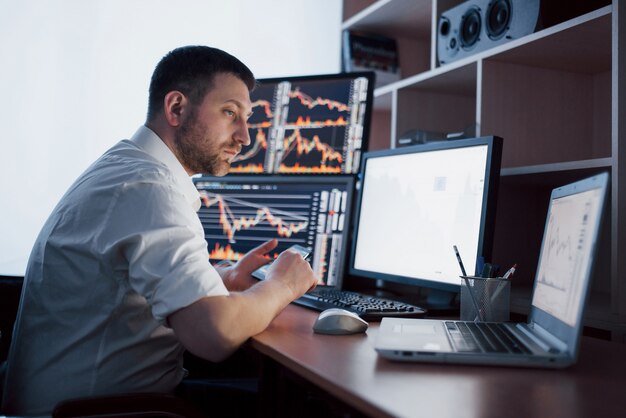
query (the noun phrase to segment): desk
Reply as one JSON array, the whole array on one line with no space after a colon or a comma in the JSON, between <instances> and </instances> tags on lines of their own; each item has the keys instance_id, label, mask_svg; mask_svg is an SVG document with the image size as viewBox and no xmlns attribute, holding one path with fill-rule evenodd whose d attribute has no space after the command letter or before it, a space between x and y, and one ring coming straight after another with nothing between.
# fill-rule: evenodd
<instances>
[{"instance_id":1,"label":"desk","mask_svg":"<svg viewBox=\"0 0 626 418\"><path fill-rule=\"evenodd\" d=\"M626 345L583 337L578 364L565 370L556 370L405 363L392 362L378 357L372 347L379 325L372 322L366 334L343 336L316 335L311 330L318 313L295 305L289 305L272 323L267 330L251 339L250 346L261 354L262 362L275 365L265 367L262 372L262 397L274 397L263 406L267 416L280 416L281 390L275 385L290 384L275 379L277 370L282 368L327 391L335 398L360 414L373 417L436 417L440 418L487 417L601 417L626 416Z\"/></svg>"}]
</instances>

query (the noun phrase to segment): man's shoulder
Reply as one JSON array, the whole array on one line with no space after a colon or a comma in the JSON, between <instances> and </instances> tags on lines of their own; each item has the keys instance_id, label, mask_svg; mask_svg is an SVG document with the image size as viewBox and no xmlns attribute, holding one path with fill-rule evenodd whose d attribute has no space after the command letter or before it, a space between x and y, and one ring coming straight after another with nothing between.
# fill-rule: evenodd
<instances>
[{"instance_id":1,"label":"man's shoulder","mask_svg":"<svg viewBox=\"0 0 626 418\"><path fill-rule=\"evenodd\" d=\"M121 176L130 181L134 179L139 181L151 179L162 181L165 180L172 181L174 176L169 168L162 162L142 149L132 142L127 140L122 140L103 154L103 156L95 163L93 167L95 171L104 171L112 173L119 172Z\"/></svg>"},{"instance_id":2,"label":"man's shoulder","mask_svg":"<svg viewBox=\"0 0 626 418\"><path fill-rule=\"evenodd\" d=\"M71 189L81 194L86 193L90 196L111 196L117 199L129 199L133 201L140 198L149 199L154 198L159 200L175 202L191 202L192 198L190 189L196 190L188 177L184 178L173 171L171 167L153 155L129 140L122 140L108 150L84 172Z\"/></svg>"}]
</instances>

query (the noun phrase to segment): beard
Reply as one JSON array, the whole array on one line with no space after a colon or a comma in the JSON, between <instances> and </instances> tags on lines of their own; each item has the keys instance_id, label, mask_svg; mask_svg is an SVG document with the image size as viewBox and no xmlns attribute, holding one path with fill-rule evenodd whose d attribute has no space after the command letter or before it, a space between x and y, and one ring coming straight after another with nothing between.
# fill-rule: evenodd
<instances>
[{"instance_id":1,"label":"beard","mask_svg":"<svg viewBox=\"0 0 626 418\"><path fill-rule=\"evenodd\" d=\"M175 134L175 138L177 146L177 156L183 165L195 174L200 173L208 174L218 176L223 176L227 174L230 168L230 163L221 156L223 148L238 149L238 144L234 141L230 143L220 145L218 141L207 137L208 127L197 119L197 110L192 109L190 115L182 124Z\"/></svg>"}]
</instances>

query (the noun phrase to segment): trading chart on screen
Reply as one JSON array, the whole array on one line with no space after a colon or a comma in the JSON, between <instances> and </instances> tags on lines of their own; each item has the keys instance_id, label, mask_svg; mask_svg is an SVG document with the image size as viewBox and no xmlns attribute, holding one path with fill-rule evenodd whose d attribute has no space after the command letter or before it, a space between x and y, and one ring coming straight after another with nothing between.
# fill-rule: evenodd
<instances>
[{"instance_id":1,"label":"trading chart on screen","mask_svg":"<svg viewBox=\"0 0 626 418\"><path fill-rule=\"evenodd\" d=\"M200 177L193 180L200 194L202 204L198 213L205 232L211 262L215 263L224 260L236 261L251 249L273 238L278 239L279 245L269 256L274 259L282 251L296 243L311 250L311 265L320 283L332 285L342 276L349 221L351 198L353 191L353 180L351 176L314 177L272 176L237 176L229 175L225 177Z\"/></svg>"},{"instance_id":2,"label":"trading chart on screen","mask_svg":"<svg viewBox=\"0 0 626 418\"><path fill-rule=\"evenodd\" d=\"M366 151L373 87L372 76L366 73L345 73L332 75L260 80L260 84L251 94L254 112L248 122L251 144L244 148L231 165L231 173L342 174L358 174L362 152Z\"/></svg>"},{"instance_id":3,"label":"trading chart on screen","mask_svg":"<svg viewBox=\"0 0 626 418\"><path fill-rule=\"evenodd\" d=\"M591 254L594 243L594 227L601 215L603 193L600 189L593 189L588 191L553 200L549 209L548 219L538 267L536 287L533 296L533 305L557 317L570 326L574 326L578 314L584 288L584 279L592 259Z\"/></svg>"}]
</instances>

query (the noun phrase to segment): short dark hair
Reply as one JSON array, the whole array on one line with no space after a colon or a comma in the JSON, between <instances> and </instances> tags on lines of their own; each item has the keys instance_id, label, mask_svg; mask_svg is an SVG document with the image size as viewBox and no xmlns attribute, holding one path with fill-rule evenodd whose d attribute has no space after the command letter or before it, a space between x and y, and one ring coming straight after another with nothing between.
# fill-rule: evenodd
<instances>
[{"instance_id":1,"label":"short dark hair","mask_svg":"<svg viewBox=\"0 0 626 418\"><path fill-rule=\"evenodd\" d=\"M175 49L166 54L157 65L150 81L147 120L152 120L162 109L165 96L171 91L179 91L186 95L194 105L198 105L212 86L215 75L221 73L230 73L241 79L251 92L256 85L256 80L250 69L237 58L219 49L206 46L183 46Z\"/></svg>"}]
</instances>

